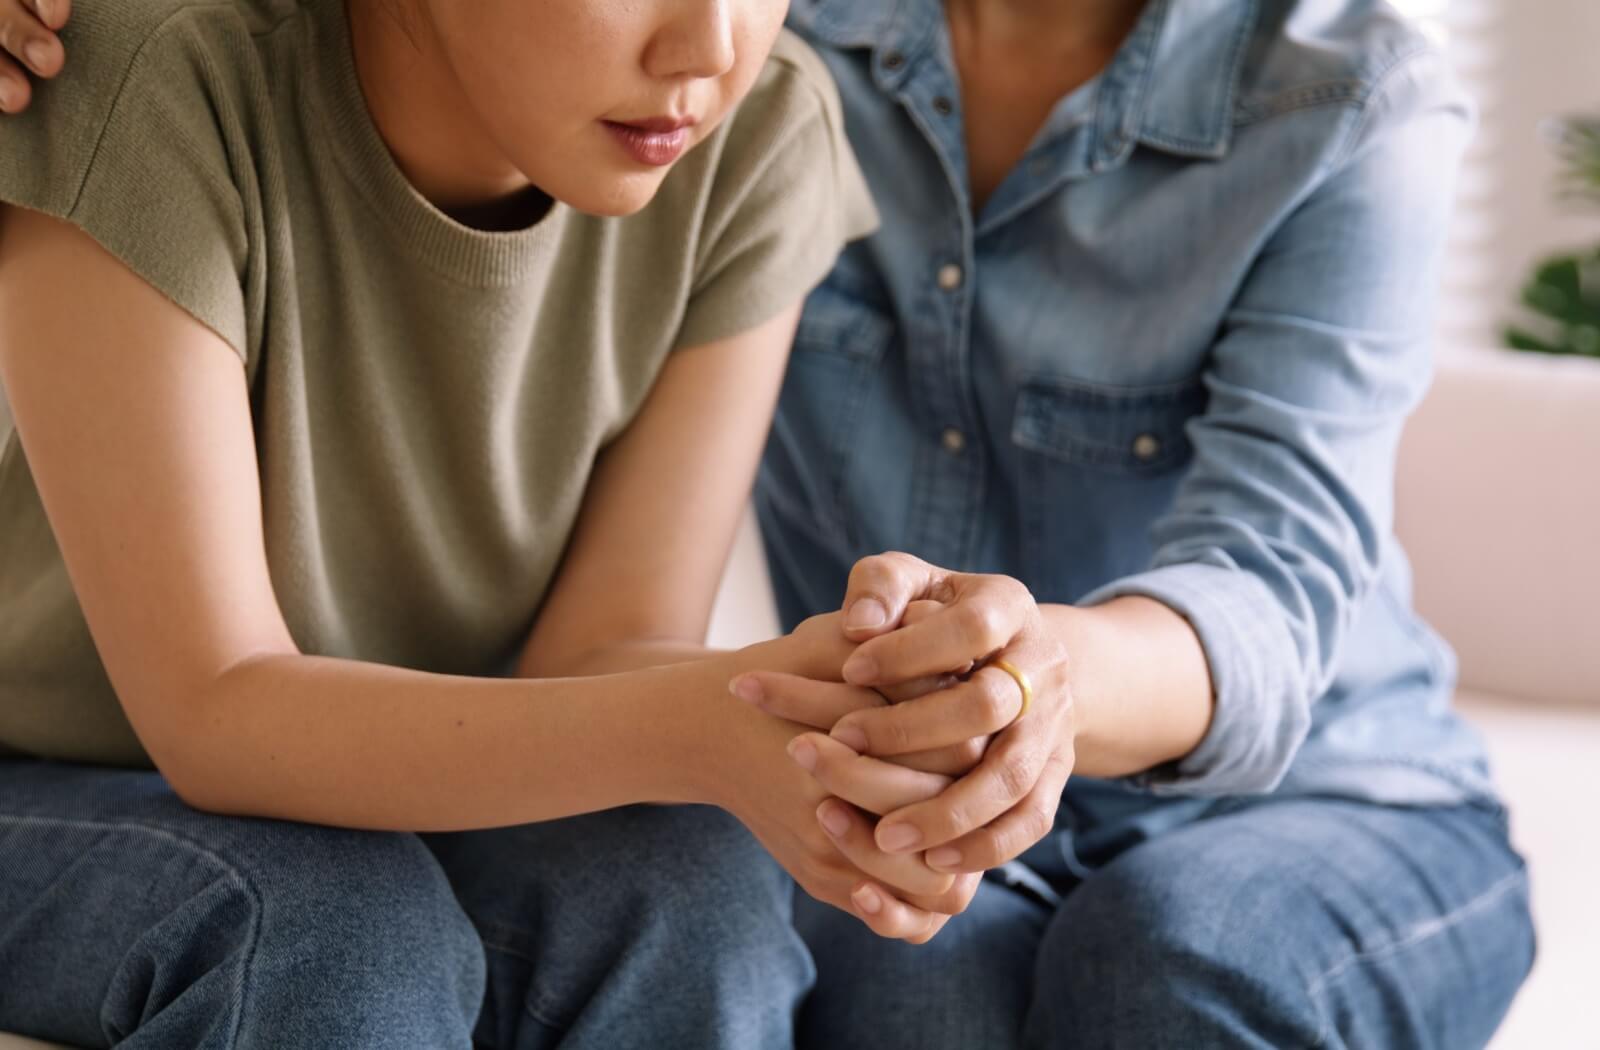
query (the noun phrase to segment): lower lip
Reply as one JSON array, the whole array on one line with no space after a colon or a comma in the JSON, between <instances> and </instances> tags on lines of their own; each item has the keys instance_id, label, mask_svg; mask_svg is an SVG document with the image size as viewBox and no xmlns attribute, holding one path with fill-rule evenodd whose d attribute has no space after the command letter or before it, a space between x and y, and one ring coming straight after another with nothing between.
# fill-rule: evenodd
<instances>
[{"instance_id":1,"label":"lower lip","mask_svg":"<svg viewBox=\"0 0 1600 1050\"><path fill-rule=\"evenodd\" d=\"M689 142L689 129L684 127L668 132L650 132L633 126L604 121L604 126L635 161L648 166L665 166L671 164L683 154Z\"/></svg>"}]
</instances>

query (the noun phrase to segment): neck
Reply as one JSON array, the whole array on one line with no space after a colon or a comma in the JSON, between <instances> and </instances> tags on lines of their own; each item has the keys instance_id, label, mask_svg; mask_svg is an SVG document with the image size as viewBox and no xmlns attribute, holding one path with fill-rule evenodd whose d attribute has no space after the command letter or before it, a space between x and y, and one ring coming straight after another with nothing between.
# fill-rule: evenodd
<instances>
[{"instance_id":1,"label":"neck","mask_svg":"<svg viewBox=\"0 0 1600 1050\"><path fill-rule=\"evenodd\" d=\"M397 9L383 0L349 0L346 5L356 69L368 111L395 162L418 193L441 210L472 226L509 230L536 220L550 204L510 162L477 117L424 13Z\"/></svg>"},{"instance_id":2,"label":"neck","mask_svg":"<svg viewBox=\"0 0 1600 1050\"><path fill-rule=\"evenodd\" d=\"M1147 0L945 0L946 16L952 27L969 39L1026 48L1030 53L1042 50L1076 53L1091 51L1115 51L1138 18Z\"/></svg>"}]
</instances>

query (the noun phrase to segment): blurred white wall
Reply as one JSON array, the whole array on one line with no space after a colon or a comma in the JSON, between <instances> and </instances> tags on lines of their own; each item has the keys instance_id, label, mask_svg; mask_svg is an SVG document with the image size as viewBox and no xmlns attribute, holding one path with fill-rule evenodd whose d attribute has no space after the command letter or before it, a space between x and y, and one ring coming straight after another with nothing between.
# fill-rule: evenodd
<instances>
[{"instance_id":1,"label":"blurred white wall","mask_svg":"<svg viewBox=\"0 0 1600 1050\"><path fill-rule=\"evenodd\" d=\"M1432 22L1451 50L1454 63L1481 106L1481 125L1462 180L1452 258L1447 273L1439 327L1445 343L1501 343L1500 331L1517 313L1519 292L1536 262L1557 250L1600 244L1600 217L1591 206L1587 213L1557 199L1559 163L1541 128L1549 118L1586 112L1600 115L1600 61L1596 58L1600 31L1600 2L1594 0L1397 0L1397 6Z\"/></svg>"}]
</instances>

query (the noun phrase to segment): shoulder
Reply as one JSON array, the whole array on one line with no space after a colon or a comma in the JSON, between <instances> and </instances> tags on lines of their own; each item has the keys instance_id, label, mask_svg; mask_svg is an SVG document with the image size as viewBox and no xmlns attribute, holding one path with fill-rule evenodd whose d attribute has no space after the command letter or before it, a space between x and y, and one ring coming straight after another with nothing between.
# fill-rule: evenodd
<instances>
[{"instance_id":1,"label":"shoulder","mask_svg":"<svg viewBox=\"0 0 1600 1050\"><path fill-rule=\"evenodd\" d=\"M254 15L262 5L174 0L75 0L73 18L62 34L69 61L61 76L37 88L34 105L25 114L0 121L0 194L10 201L55 214L69 212L96 161L115 162L110 156L122 141L161 142L183 151L198 166L211 166L224 177L228 169L216 124L221 114L236 108L229 100L247 91Z\"/></svg>"},{"instance_id":2,"label":"shoulder","mask_svg":"<svg viewBox=\"0 0 1600 1050\"><path fill-rule=\"evenodd\" d=\"M101 99L115 93L136 69L155 63L182 63L209 53L219 58L233 44L246 41L270 19L282 16L283 3L219 0L75 0L72 19L63 32L63 43L72 58L60 80L49 85L46 94L72 94Z\"/></svg>"},{"instance_id":3,"label":"shoulder","mask_svg":"<svg viewBox=\"0 0 1600 1050\"><path fill-rule=\"evenodd\" d=\"M267 89L256 61L254 16L263 6L186 0L75 0L73 19L63 37L69 60L64 74L37 90L34 105L21 116L0 121L0 202L47 214L80 228L131 271L222 336L243 356L246 330L241 273L250 254L250 231L240 181L251 177L249 152L256 144L249 114L261 112Z\"/></svg>"},{"instance_id":4,"label":"shoulder","mask_svg":"<svg viewBox=\"0 0 1600 1050\"><path fill-rule=\"evenodd\" d=\"M781 138L809 125L818 125L831 135L842 127L841 107L836 85L824 62L806 42L787 28L780 31L770 56L749 93L729 120L730 132L738 138Z\"/></svg>"},{"instance_id":5,"label":"shoulder","mask_svg":"<svg viewBox=\"0 0 1600 1050\"><path fill-rule=\"evenodd\" d=\"M1396 95L1409 96L1411 104L1444 103L1466 109L1465 99L1439 46L1413 21L1382 0L1262 0L1242 65L1237 96L1237 119L1242 123L1265 119L1288 111L1321 105L1344 105L1359 109L1393 102Z\"/></svg>"}]
</instances>

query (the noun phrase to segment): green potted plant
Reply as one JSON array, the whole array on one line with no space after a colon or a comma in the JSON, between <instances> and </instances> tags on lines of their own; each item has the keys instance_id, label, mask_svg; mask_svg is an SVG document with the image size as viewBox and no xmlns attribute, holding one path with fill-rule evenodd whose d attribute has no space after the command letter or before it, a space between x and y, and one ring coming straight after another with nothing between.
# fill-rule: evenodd
<instances>
[{"instance_id":1,"label":"green potted plant","mask_svg":"<svg viewBox=\"0 0 1600 1050\"><path fill-rule=\"evenodd\" d=\"M1516 349L1551 354L1574 354L1600 358L1600 247L1589 252L1556 256L1541 263L1522 293L1521 299L1528 312L1523 323L1509 326L1505 334L1508 345ZM1562 194L1583 206L1600 207L1600 116L1554 122L1551 134L1564 162Z\"/></svg>"}]
</instances>

